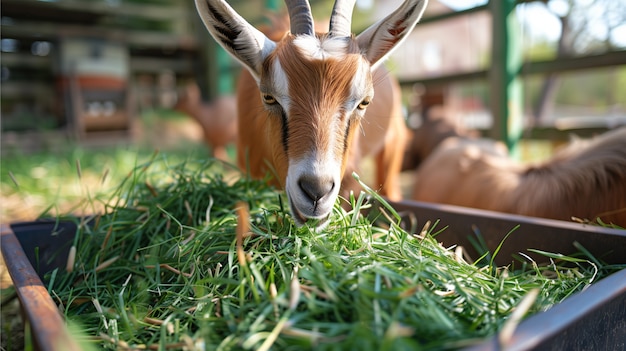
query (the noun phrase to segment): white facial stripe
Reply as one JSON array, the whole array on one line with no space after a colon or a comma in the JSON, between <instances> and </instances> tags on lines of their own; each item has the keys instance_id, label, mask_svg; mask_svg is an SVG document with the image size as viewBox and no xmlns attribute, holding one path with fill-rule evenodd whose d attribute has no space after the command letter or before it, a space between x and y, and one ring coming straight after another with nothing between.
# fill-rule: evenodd
<instances>
[{"instance_id":1,"label":"white facial stripe","mask_svg":"<svg viewBox=\"0 0 626 351\"><path fill-rule=\"evenodd\" d=\"M298 47L302 54L313 59L319 59L319 60L330 57L341 58L346 55L349 41L344 37L327 37L322 41L317 37L306 35L300 35L295 38L293 42L296 47Z\"/></svg>"},{"instance_id":2,"label":"white facial stripe","mask_svg":"<svg viewBox=\"0 0 626 351\"><path fill-rule=\"evenodd\" d=\"M285 111L289 111L290 99L288 94L289 90L289 85L287 76L280 63L279 60L274 60L273 65L273 86L275 90L274 94L276 95L275 97L281 105Z\"/></svg>"},{"instance_id":3,"label":"white facial stripe","mask_svg":"<svg viewBox=\"0 0 626 351\"><path fill-rule=\"evenodd\" d=\"M351 109L355 108L360 103L362 99L368 96L373 98L373 91L372 86L368 84L367 79L370 74L370 66L365 59L363 59L353 79L350 93L352 98L351 101L345 102L352 105L346 107L347 109Z\"/></svg>"},{"instance_id":4,"label":"white facial stripe","mask_svg":"<svg viewBox=\"0 0 626 351\"><path fill-rule=\"evenodd\" d=\"M303 159L290 161L290 169L294 169L296 174L311 174L322 177L327 177L330 175L337 175L332 178L338 178L340 167L341 169L341 160L336 160L330 149L327 155L311 155Z\"/></svg>"},{"instance_id":5,"label":"white facial stripe","mask_svg":"<svg viewBox=\"0 0 626 351\"><path fill-rule=\"evenodd\" d=\"M317 149L312 150L304 157L300 159L290 159L285 188L293 205L301 215L311 218L315 218L320 219L325 217L331 212L340 189L341 179L341 159L337 159L333 150L336 144L335 140L331 140L331 145L327 148L323 150ZM328 181L332 180L335 185L332 191L326 196L314 202L301 190L300 179L304 176L311 176ZM334 129L336 125L329 125L328 128ZM334 133L331 129L330 133Z\"/></svg>"}]
</instances>

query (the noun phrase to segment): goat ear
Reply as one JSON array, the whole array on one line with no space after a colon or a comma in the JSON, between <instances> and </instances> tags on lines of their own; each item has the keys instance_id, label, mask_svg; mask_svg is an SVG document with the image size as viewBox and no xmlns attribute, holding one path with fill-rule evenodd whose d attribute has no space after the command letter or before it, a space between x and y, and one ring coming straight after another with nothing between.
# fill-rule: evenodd
<instances>
[{"instance_id":1,"label":"goat ear","mask_svg":"<svg viewBox=\"0 0 626 351\"><path fill-rule=\"evenodd\" d=\"M241 17L225 0L196 0L196 8L203 22L210 33L217 42L228 52L245 66L250 71L257 81L259 80L261 66L264 60L276 47L276 43L271 40Z\"/></svg>"},{"instance_id":2,"label":"goat ear","mask_svg":"<svg viewBox=\"0 0 626 351\"><path fill-rule=\"evenodd\" d=\"M382 20L368 28L357 36L356 40L374 69L394 50L411 32L421 17L429 0L405 0L403 4L392 13Z\"/></svg>"}]
</instances>

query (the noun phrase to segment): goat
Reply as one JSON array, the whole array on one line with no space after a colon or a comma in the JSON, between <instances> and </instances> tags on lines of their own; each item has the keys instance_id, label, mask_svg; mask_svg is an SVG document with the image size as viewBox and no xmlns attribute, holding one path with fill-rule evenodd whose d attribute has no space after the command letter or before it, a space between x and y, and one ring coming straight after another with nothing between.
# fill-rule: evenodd
<instances>
[{"instance_id":1,"label":"goat","mask_svg":"<svg viewBox=\"0 0 626 351\"><path fill-rule=\"evenodd\" d=\"M209 32L220 45L244 65L250 75L242 75L238 89L239 111L238 163L254 177L263 177L269 172L274 173L274 183L285 190L293 218L297 225L309 223L320 229L327 224L347 170L353 169L360 154L368 151L366 146L353 148L353 144L361 137L372 146L383 142L396 155L395 175L379 166L380 172L387 172L385 188L389 187L389 180L399 172L404 142L399 143L381 132L386 124L392 129L397 121L389 119L389 113L381 114L377 120L360 124L375 94L376 70L393 49L403 41L412 30L423 13L427 0L406 0L392 13L357 36L351 34L351 15L355 0L337 0L332 11L328 33L315 33L310 4L305 0L286 0L290 21L290 30L278 41L272 40L244 20L223 0L195 0L198 12ZM367 129L379 129L375 139L370 136ZM366 133L362 137L355 131L362 127Z\"/></svg>"},{"instance_id":2,"label":"goat","mask_svg":"<svg viewBox=\"0 0 626 351\"><path fill-rule=\"evenodd\" d=\"M175 107L175 109L184 113L193 118L201 128L203 132L204 140L209 148L213 157L227 162L228 158L226 147L231 144L235 144L237 137L236 97L228 95L218 97L210 103L203 103L199 88L196 83L188 83L185 87L183 94L181 94Z\"/></svg>"},{"instance_id":3,"label":"goat","mask_svg":"<svg viewBox=\"0 0 626 351\"><path fill-rule=\"evenodd\" d=\"M364 158L371 156L375 156L376 171L375 182L380 188L380 193L395 201L402 199L398 175L401 169L403 143L408 142L410 133L404 118L401 89L397 78L389 73L384 65L380 65L373 72L372 81L374 85L374 94L376 98L367 109L362 120L362 134L357 133L353 142L358 148L352 149L341 184L340 195L347 199L351 193L358 193L361 187L352 175L353 172L361 173L359 167ZM250 74L245 70L240 76L239 84L238 105L250 109L250 100L255 101L259 110L263 108L261 100L255 98L259 91ZM289 18L282 14L269 14L268 19L271 24L260 29L268 38L274 41L279 41L289 29ZM255 136L253 131L243 126L240 131L243 140L254 140ZM325 21L316 21L315 30L320 32L330 24ZM240 166L245 169L246 154L239 154ZM342 203L343 207L348 207L348 203ZM263 177L260 172L256 177Z\"/></svg>"},{"instance_id":4,"label":"goat","mask_svg":"<svg viewBox=\"0 0 626 351\"><path fill-rule=\"evenodd\" d=\"M414 170L447 138L453 137L463 140L470 140L474 143L479 141L479 133L473 130L469 130L460 125L455 119L450 110L440 105L435 105L423 110L418 127L410 131L403 158L402 171ZM495 151L507 154L506 146L502 143L497 143ZM485 140L483 142L489 143L491 141Z\"/></svg>"},{"instance_id":5,"label":"goat","mask_svg":"<svg viewBox=\"0 0 626 351\"><path fill-rule=\"evenodd\" d=\"M570 220L574 217L594 221L599 220L626 228L626 128L610 131L590 140L576 140L558 151L547 161L534 164L524 164L509 158L502 150L499 142L489 142L454 132L450 129L443 128L437 131L420 131L436 135L440 142L424 160L416 171L412 199L419 201L441 203L558 220Z\"/></svg>"}]
</instances>

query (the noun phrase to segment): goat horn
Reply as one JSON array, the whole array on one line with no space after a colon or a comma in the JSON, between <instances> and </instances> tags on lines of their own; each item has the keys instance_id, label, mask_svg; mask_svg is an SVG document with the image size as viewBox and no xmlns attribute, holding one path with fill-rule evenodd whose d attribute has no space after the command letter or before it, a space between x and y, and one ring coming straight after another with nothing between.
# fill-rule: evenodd
<instances>
[{"instance_id":1,"label":"goat horn","mask_svg":"<svg viewBox=\"0 0 626 351\"><path fill-rule=\"evenodd\" d=\"M313 19L311 10L310 5L308 0L285 0L288 11L290 22L290 29L292 34L297 35L299 34L312 35L314 34Z\"/></svg>"},{"instance_id":2,"label":"goat horn","mask_svg":"<svg viewBox=\"0 0 626 351\"><path fill-rule=\"evenodd\" d=\"M332 12L330 19L330 24L329 31L331 36L351 36L351 22L352 14L356 1L357 0L336 0Z\"/></svg>"}]
</instances>

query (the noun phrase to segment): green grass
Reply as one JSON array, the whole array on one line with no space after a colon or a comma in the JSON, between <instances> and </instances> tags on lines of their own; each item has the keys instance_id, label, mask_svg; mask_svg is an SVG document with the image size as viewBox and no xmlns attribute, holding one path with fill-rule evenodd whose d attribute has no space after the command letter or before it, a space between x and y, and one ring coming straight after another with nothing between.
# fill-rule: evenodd
<instances>
[{"instance_id":1,"label":"green grass","mask_svg":"<svg viewBox=\"0 0 626 351\"><path fill-rule=\"evenodd\" d=\"M595 263L595 258L587 256L567 257L545 253L553 264L543 267L530 260L507 267L495 267L491 261L464 262L455 251L441 247L433 236L442 228L433 225L418 233L410 233L399 227L396 212L387 207L381 216L370 218L366 215L377 197L370 189L350 200L353 211L345 211L337 204L329 227L321 231L295 227L285 206L284 194L260 182L241 177L228 165L208 159L194 162L192 158L177 162L160 154L142 161L108 193L90 197L87 207L104 209L81 223L74 243L77 252L67 268L60 268L48 274L48 289L68 320L80 326L91 342L100 349L168 349L231 350L306 350L432 350L455 349L497 334L517 312L523 316L542 311L617 269ZM522 300L530 305L522 310Z\"/></svg>"},{"instance_id":2,"label":"green grass","mask_svg":"<svg viewBox=\"0 0 626 351\"><path fill-rule=\"evenodd\" d=\"M59 214L83 210L85 204L91 196L105 195L114 189L141 160L146 160L157 151L153 148L134 146L123 146L92 149L76 146L69 146L63 150L52 152L40 152L28 154L16 152L3 155L0 162L0 198L2 202L0 209L0 221L5 223L26 220L33 220L41 216ZM190 143L176 149L169 149L165 151L170 162L180 162L189 158L200 159L209 155L204 145ZM160 157L165 157L163 153Z\"/></svg>"}]
</instances>

